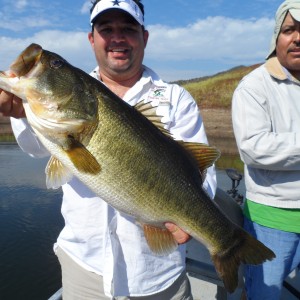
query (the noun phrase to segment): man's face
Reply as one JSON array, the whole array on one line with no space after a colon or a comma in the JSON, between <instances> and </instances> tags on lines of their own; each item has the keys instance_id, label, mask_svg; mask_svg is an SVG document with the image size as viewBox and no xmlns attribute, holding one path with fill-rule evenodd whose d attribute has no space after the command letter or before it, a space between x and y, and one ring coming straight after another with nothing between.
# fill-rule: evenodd
<instances>
[{"instance_id":1,"label":"man's face","mask_svg":"<svg viewBox=\"0 0 300 300\"><path fill-rule=\"evenodd\" d=\"M281 27L281 29L277 39L276 52L277 57L280 63L292 73L295 77L299 79L300 71L300 23L292 18L291 14L288 13Z\"/></svg>"},{"instance_id":2,"label":"man's face","mask_svg":"<svg viewBox=\"0 0 300 300\"><path fill-rule=\"evenodd\" d=\"M114 76L124 74L134 73L140 71L144 55L144 50L146 46L148 38L148 32L143 30L141 26L129 15L119 10L114 9L103 13L95 22L93 35L89 34L89 39L94 50L96 58L102 72L104 72L108 75Z\"/></svg>"}]
</instances>

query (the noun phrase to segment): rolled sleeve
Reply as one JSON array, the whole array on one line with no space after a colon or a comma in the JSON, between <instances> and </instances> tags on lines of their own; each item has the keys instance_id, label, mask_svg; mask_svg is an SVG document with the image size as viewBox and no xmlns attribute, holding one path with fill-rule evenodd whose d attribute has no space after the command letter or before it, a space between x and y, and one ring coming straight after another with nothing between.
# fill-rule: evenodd
<instances>
[{"instance_id":1,"label":"rolled sleeve","mask_svg":"<svg viewBox=\"0 0 300 300\"><path fill-rule=\"evenodd\" d=\"M21 119L19 119L11 118L11 126L17 142L19 146L24 152L33 157L39 158L46 157L50 155L48 151L42 144L32 129L28 122L25 118Z\"/></svg>"}]
</instances>

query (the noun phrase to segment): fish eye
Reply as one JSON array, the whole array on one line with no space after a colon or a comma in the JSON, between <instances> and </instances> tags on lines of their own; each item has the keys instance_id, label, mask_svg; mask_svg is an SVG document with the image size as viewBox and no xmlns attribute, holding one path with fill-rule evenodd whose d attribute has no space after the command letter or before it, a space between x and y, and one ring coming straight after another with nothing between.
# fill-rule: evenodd
<instances>
[{"instance_id":1,"label":"fish eye","mask_svg":"<svg viewBox=\"0 0 300 300\"><path fill-rule=\"evenodd\" d=\"M50 61L50 67L56 69L60 68L63 64L64 62L63 60L59 59L54 59Z\"/></svg>"}]
</instances>

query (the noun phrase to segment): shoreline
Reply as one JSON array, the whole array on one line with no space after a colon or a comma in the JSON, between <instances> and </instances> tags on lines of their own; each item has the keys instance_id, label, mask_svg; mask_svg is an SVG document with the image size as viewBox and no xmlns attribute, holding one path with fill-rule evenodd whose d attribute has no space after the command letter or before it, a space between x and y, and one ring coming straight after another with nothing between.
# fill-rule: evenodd
<instances>
[{"instance_id":1,"label":"shoreline","mask_svg":"<svg viewBox=\"0 0 300 300\"><path fill-rule=\"evenodd\" d=\"M0 141L0 145L17 145L17 142L10 142L4 141Z\"/></svg>"}]
</instances>

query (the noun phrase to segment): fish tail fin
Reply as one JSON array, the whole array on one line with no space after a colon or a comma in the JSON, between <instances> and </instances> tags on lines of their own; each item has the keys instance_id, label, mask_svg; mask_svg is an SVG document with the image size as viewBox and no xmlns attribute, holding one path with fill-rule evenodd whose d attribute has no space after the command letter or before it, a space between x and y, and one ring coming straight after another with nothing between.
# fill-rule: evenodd
<instances>
[{"instance_id":1,"label":"fish tail fin","mask_svg":"<svg viewBox=\"0 0 300 300\"><path fill-rule=\"evenodd\" d=\"M230 250L225 253L217 253L212 255L212 259L214 263L216 270L218 274L222 280L227 291L231 293L235 290L238 285L238 270L241 263L255 265L261 264L267 260L272 260L275 256L274 252L264 245L264 244L257 240L245 231L239 228L235 234L239 235L239 243L233 246Z\"/></svg>"}]
</instances>

